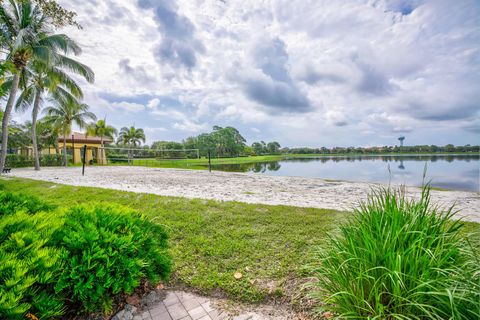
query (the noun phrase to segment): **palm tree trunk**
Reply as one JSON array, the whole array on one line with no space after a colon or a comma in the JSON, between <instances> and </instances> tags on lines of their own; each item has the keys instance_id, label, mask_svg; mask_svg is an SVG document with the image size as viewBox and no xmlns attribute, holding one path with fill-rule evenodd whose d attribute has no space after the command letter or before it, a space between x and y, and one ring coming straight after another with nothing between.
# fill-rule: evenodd
<instances>
[{"instance_id":1,"label":"palm tree trunk","mask_svg":"<svg viewBox=\"0 0 480 320\"><path fill-rule=\"evenodd\" d=\"M64 161L64 165L66 168L68 164L67 161L67 155L66 138L66 130L64 130L63 135L63 145ZM75 152L75 150L72 151Z\"/></svg>"},{"instance_id":2,"label":"palm tree trunk","mask_svg":"<svg viewBox=\"0 0 480 320\"><path fill-rule=\"evenodd\" d=\"M14 76L9 97L4 113L2 124L2 139L0 159L0 175L3 171L4 167L6 158L8 143L8 128L9 120L18 89L19 84L20 76L19 72L14 74Z\"/></svg>"},{"instance_id":3,"label":"palm tree trunk","mask_svg":"<svg viewBox=\"0 0 480 320\"><path fill-rule=\"evenodd\" d=\"M38 91L35 97L34 104L32 112L32 142L34 161L35 169L36 171L40 170L40 162L38 148L37 144L36 125L39 110L40 104L40 99L41 93L42 92Z\"/></svg>"}]
</instances>

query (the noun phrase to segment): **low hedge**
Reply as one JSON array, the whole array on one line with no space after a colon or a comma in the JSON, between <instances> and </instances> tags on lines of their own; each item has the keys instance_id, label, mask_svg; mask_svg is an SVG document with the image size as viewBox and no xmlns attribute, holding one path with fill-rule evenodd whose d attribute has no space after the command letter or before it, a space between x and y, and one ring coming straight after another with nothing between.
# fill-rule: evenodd
<instances>
[{"instance_id":1,"label":"low hedge","mask_svg":"<svg viewBox=\"0 0 480 320\"><path fill-rule=\"evenodd\" d=\"M34 165L34 161L33 157L23 155L13 154L8 154L6 158L5 166L10 168L33 167ZM40 166L61 166L63 163L63 155L59 154L53 154L49 155L40 155Z\"/></svg>"},{"instance_id":2,"label":"low hedge","mask_svg":"<svg viewBox=\"0 0 480 320\"><path fill-rule=\"evenodd\" d=\"M0 192L0 319L21 319L37 317L41 319L55 319L66 312L73 313L94 312L111 313L113 296L124 293L129 294L144 281L156 283L170 275L171 259L167 251L167 235L163 227L145 219L140 213L124 207L107 205L75 206L65 211L58 210L49 205L29 196Z\"/></svg>"}]
</instances>

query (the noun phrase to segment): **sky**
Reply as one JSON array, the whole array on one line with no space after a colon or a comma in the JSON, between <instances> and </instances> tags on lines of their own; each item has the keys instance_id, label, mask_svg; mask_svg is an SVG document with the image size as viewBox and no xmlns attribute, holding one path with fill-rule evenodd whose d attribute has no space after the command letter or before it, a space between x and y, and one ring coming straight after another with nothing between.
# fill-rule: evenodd
<instances>
[{"instance_id":1,"label":"sky","mask_svg":"<svg viewBox=\"0 0 480 320\"><path fill-rule=\"evenodd\" d=\"M406 136L405 144L480 144L480 0L284 0L60 0L62 5L77 12L83 30L67 29L63 31L79 42L84 51L78 59L92 68L97 76L94 85L84 83L85 101L96 115L118 128L133 125L144 128L149 143L158 140L179 140L208 131L215 125L237 127L249 142L277 140L283 146L307 146L314 147L396 145L398 136Z\"/></svg>"}]
</instances>

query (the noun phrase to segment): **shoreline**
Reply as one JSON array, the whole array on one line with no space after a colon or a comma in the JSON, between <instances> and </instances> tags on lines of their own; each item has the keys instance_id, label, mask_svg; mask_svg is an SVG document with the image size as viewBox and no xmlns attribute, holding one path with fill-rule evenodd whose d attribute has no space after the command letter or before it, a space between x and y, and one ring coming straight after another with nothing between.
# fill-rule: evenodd
<instances>
[{"instance_id":1,"label":"shoreline","mask_svg":"<svg viewBox=\"0 0 480 320\"><path fill-rule=\"evenodd\" d=\"M49 167L37 172L30 168L15 169L7 176L32 179L77 186L93 187L169 196L222 201L235 201L247 203L330 209L342 211L349 211L361 201L365 201L372 188L387 186L380 183L375 183L340 181L333 181L328 179L261 175L253 173L240 173L216 171L211 172L198 170L116 166L111 167L86 167L85 176L81 176L81 167ZM443 191L431 190L432 202L445 208L455 204L455 209L460 211L456 218L463 218L467 221L480 222L480 193L465 191ZM419 187L407 186L405 191L409 197L418 197L422 191Z\"/></svg>"}]
</instances>

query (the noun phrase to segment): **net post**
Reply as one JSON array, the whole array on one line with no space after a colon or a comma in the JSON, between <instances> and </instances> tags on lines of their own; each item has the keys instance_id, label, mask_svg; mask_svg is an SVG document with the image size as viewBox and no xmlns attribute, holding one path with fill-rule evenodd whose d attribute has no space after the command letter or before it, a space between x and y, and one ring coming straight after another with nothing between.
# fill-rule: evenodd
<instances>
[{"instance_id":1,"label":"net post","mask_svg":"<svg viewBox=\"0 0 480 320\"><path fill-rule=\"evenodd\" d=\"M211 153L209 149L208 151L208 162L209 172L211 172Z\"/></svg>"},{"instance_id":2,"label":"net post","mask_svg":"<svg viewBox=\"0 0 480 320\"><path fill-rule=\"evenodd\" d=\"M82 167L82 176L84 176L85 170L86 161L86 157L87 145L84 145L83 148Z\"/></svg>"}]
</instances>

